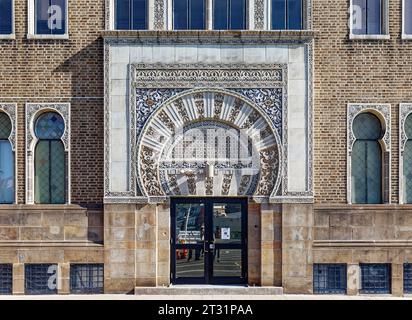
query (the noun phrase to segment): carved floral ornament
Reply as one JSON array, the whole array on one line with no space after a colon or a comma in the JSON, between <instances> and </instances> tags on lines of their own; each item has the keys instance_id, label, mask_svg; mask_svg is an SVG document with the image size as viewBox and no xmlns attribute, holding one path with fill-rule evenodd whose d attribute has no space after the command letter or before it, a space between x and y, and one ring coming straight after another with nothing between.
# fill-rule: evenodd
<instances>
[{"instance_id":1,"label":"carved floral ornament","mask_svg":"<svg viewBox=\"0 0 412 320\"><path fill-rule=\"evenodd\" d=\"M369 112L377 116L380 120L382 124L382 127L385 133L382 139L384 146L386 151L390 151L391 147L391 136L390 138L391 128L390 122L391 116L390 109L390 105L384 104L349 104L348 107L347 128L348 136L348 152L351 152L356 139L356 138L353 132L352 125L354 120L359 114Z\"/></svg>"},{"instance_id":2,"label":"carved floral ornament","mask_svg":"<svg viewBox=\"0 0 412 320\"><path fill-rule=\"evenodd\" d=\"M17 117L16 108L17 108L16 104L10 103L3 103L5 104L0 104L0 112L4 112L9 117L12 124L12 129L10 135L8 139L10 141L12 148L13 152L16 148L16 137Z\"/></svg>"},{"instance_id":3,"label":"carved floral ornament","mask_svg":"<svg viewBox=\"0 0 412 320\"><path fill-rule=\"evenodd\" d=\"M187 90L169 99L156 111L151 114L142 129L137 142L137 173L139 189L144 197L161 197L174 195L221 196L233 196L244 195L268 197L275 194L280 184L280 160L282 155L280 137L269 118L248 100L239 94L225 90L215 89Z\"/></svg>"}]
</instances>

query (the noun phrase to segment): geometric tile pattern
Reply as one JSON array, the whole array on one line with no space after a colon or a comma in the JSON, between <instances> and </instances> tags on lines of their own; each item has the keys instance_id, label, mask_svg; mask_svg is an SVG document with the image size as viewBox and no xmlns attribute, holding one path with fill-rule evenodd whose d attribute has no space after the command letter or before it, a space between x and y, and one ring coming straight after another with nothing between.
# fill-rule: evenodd
<instances>
[{"instance_id":1,"label":"geometric tile pattern","mask_svg":"<svg viewBox=\"0 0 412 320\"><path fill-rule=\"evenodd\" d=\"M12 129L12 124L11 120L7 114L3 112L0 112L0 140L7 140L9 137L11 133Z\"/></svg>"}]
</instances>

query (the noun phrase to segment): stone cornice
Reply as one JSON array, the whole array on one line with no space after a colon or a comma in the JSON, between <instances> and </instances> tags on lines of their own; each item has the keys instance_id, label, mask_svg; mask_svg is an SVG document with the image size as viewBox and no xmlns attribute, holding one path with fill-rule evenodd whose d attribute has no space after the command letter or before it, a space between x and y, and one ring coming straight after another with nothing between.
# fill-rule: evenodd
<instances>
[{"instance_id":1,"label":"stone cornice","mask_svg":"<svg viewBox=\"0 0 412 320\"><path fill-rule=\"evenodd\" d=\"M146 43L246 43L244 44L265 43L292 42L306 42L315 38L316 32L312 30L293 31L289 30L271 31L243 30L235 30L223 31L213 30L161 31L154 31L144 30L142 31L102 31L102 37L108 40L115 40L113 39L124 40L130 39L135 42Z\"/></svg>"}]
</instances>

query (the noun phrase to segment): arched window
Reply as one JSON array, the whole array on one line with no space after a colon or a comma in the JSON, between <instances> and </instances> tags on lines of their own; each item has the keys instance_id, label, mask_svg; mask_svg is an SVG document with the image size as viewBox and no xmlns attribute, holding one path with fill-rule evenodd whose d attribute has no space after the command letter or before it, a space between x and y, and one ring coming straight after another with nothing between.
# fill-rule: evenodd
<instances>
[{"instance_id":1,"label":"arched window","mask_svg":"<svg viewBox=\"0 0 412 320\"><path fill-rule=\"evenodd\" d=\"M65 126L63 118L57 113L53 112L48 112L39 116L35 124L35 135L39 140L36 145L35 152L35 203L44 204L64 204L66 199L66 156L63 143L60 138L64 135Z\"/></svg>"},{"instance_id":2,"label":"arched window","mask_svg":"<svg viewBox=\"0 0 412 320\"><path fill-rule=\"evenodd\" d=\"M15 183L14 160L14 154L12 150L12 146L9 140L10 135L12 131L12 124L11 120L7 114L3 112L0 112L0 204L10 204L14 203L15 195L15 188L14 183Z\"/></svg>"},{"instance_id":3,"label":"arched window","mask_svg":"<svg viewBox=\"0 0 412 320\"><path fill-rule=\"evenodd\" d=\"M405 121L404 128L407 139L404 150L403 155L403 170L404 192L404 203L412 203L412 114L407 117Z\"/></svg>"},{"instance_id":4,"label":"arched window","mask_svg":"<svg viewBox=\"0 0 412 320\"><path fill-rule=\"evenodd\" d=\"M382 203L382 149L379 141L383 135L381 123L379 119L374 115L370 113L362 113L353 120L353 132L356 140L353 146L351 160L352 180L352 203L359 204L375 204Z\"/></svg>"}]
</instances>

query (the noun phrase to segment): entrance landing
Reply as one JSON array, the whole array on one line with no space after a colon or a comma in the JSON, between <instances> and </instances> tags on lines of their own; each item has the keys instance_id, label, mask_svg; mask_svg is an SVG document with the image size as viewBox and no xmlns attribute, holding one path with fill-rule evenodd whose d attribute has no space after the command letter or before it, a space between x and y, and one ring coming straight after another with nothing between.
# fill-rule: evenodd
<instances>
[{"instance_id":1,"label":"entrance landing","mask_svg":"<svg viewBox=\"0 0 412 320\"><path fill-rule=\"evenodd\" d=\"M237 286L226 286L192 285L173 285L169 287L135 287L135 295L283 295L283 287L259 287Z\"/></svg>"}]
</instances>

